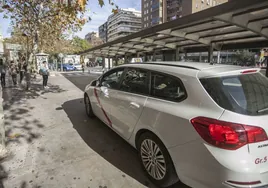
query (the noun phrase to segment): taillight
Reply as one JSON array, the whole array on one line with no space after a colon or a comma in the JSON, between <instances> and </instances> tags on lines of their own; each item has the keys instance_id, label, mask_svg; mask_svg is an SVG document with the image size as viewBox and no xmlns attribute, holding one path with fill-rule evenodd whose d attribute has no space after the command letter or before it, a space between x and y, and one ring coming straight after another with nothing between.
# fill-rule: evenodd
<instances>
[{"instance_id":1,"label":"taillight","mask_svg":"<svg viewBox=\"0 0 268 188\"><path fill-rule=\"evenodd\" d=\"M196 130L203 139L208 143L217 147L230 150L235 150L245 145L250 143L254 143L263 141L268 140L267 134L263 129L259 127L240 124L222 121L214 119L203 117L192 118L191 122Z\"/></svg>"},{"instance_id":2,"label":"taillight","mask_svg":"<svg viewBox=\"0 0 268 188\"><path fill-rule=\"evenodd\" d=\"M243 71L240 73L245 74L257 72L257 70L245 70L247 71Z\"/></svg>"}]
</instances>

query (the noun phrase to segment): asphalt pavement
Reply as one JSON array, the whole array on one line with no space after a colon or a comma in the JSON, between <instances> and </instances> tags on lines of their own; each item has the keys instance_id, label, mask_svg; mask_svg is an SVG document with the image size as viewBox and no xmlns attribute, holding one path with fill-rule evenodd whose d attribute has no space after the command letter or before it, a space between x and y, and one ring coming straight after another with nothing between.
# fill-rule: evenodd
<instances>
[{"instance_id":1,"label":"asphalt pavement","mask_svg":"<svg viewBox=\"0 0 268 188\"><path fill-rule=\"evenodd\" d=\"M95 120L89 120L89 124L92 125L88 127L78 127L81 137L86 139L84 140L88 143L89 147L93 147L98 150L101 148L105 148L105 146L95 147L90 144L94 138L90 138L87 133L92 130L91 126L95 129L95 127L101 127L100 134L102 138L111 138L105 144L110 144L112 152L105 152L104 158L110 162L118 168L123 171L130 175L144 185L150 188L159 188L151 183L150 182L145 175L140 165L137 154L137 151L131 146L123 139L104 124L99 120L93 119ZM85 87L93 80L98 78L99 75L92 74L90 75L86 75L78 77L66 77L69 81L82 91L84 91ZM178 183L168 188L188 188L190 187L180 183ZM75 119L81 119L80 115L81 107L76 111ZM70 104L70 108L77 106L82 106L77 104ZM73 124L76 124L74 119ZM94 122L96 125L91 124ZM119 157L120 154L120 159Z\"/></svg>"},{"instance_id":2,"label":"asphalt pavement","mask_svg":"<svg viewBox=\"0 0 268 188\"><path fill-rule=\"evenodd\" d=\"M5 122L7 141L7 147L12 155L0 164L0 187L11 188L19 187L28 188L32 187L53 188L89 188L143 188L147 187L152 188L157 188L148 179L142 169L139 162L136 150L107 126L97 119L89 119L86 115L83 102L83 93L85 86L99 75L82 74L73 76L62 74L62 76L49 77L49 89L43 90L41 86L42 80L39 78L33 83L30 91L25 91L19 87L14 88L10 86L5 89L4 96L5 104L4 108L5 112ZM171 188L185 188L186 186L179 183Z\"/></svg>"}]
</instances>

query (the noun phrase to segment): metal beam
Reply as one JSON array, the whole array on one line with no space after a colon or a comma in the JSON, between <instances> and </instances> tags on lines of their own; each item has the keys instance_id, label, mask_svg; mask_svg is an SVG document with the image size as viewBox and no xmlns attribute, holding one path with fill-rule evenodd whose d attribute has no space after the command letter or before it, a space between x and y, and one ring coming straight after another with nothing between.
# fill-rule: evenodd
<instances>
[{"instance_id":1,"label":"metal beam","mask_svg":"<svg viewBox=\"0 0 268 188\"><path fill-rule=\"evenodd\" d=\"M170 49L175 49L176 47L175 45L167 44L166 43L161 41L157 41L151 38L143 38L143 40L140 36L139 38L129 40L133 42L138 42L148 44L153 44L157 46L158 45L162 46L163 47L172 48Z\"/></svg>"},{"instance_id":2,"label":"metal beam","mask_svg":"<svg viewBox=\"0 0 268 188\"><path fill-rule=\"evenodd\" d=\"M127 49L134 50L140 50L149 51L153 51L154 48L149 48L142 45L129 44L125 43L127 44L121 44L120 47L129 48Z\"/></svg>"},{"instance_id":3,"label":"metal beam","mask_svg":"<svg viewBox=\"0 0 268 188\"><path fill-rule=\"evenodd\" d=\"M178 37L193 41L198 42L200 43L208 46L211 45L211 41L203 38L200 38L200 36L196 34L188 34L185 32L178 30L172 31L171 29L167 29L169 30L165 30L157 33L164 34L166 34L171 36Z\"/></svg>"},{"instance_id":4,"label":"metal beam","mask_svg":"<svg viewBox=\"0 0 268 188\"><path fill-rule=\"evenodd\" d=\"M232 13L229 13L218 16L215 16L214 19L217 20L218 20L235 25L242 28L253 32L259 35L268 39L268 28L263 28L263 24L262 26L260 22L254 22L250 21L255 18L254 17L253 15L249 13L236 16L232 16L234 15Z\"/></svg>"}]
</instances>

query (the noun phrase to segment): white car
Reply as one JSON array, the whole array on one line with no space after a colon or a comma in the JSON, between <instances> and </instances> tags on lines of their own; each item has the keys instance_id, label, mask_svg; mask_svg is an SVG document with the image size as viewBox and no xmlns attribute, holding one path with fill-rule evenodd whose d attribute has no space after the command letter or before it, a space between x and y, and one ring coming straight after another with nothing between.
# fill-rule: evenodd
<instances>
[{"instance_id":1,"label":"white car","mask_svg":"<svg viewBox=\"0 0 268 188\"><path fill-rule=\"evenodd\" d=\"M78 63L76 64L69 64L72 65L75 69L77 71L81 71L82 69L82 65Z\"/></svg>"},{"instance_id":2,"label":"white car","mask_svg":"<svg viewBox=\"0 0 268 188\"><path fill-rule=\"evenodd\" d=\"M127 64L110 70L86 87L84 97L86 112L89 117L96 116L138 150L141 163L151 181L161 187L166 187L180 181L191 187L198 188L264 188L268 187L268 85L268 79L255 68L245 68L228 65L212 65L207 63L177 62L162 62L157 63Z\"/></svg>"}]
</instances>

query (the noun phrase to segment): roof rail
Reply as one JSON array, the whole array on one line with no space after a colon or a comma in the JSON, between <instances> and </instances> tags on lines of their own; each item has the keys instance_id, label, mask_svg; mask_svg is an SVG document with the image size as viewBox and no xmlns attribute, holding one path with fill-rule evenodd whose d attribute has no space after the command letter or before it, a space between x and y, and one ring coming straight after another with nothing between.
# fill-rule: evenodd
<instances>
[{"instance_id":1,"label":"roof rail","mask_svg":"<svg viewBox=\"0 0 268 188\"><path fill-rule=\"evenodd\" d=\"M170 64L166 63L168 64L162 63L152 63L146 62L144 63L129 63L132 64L142 64L157 65L165 66L176 67L183 68L197 70L201 70L199 69L194 67L183 65L176 65Z\"/></svg>"}]
</instances>

